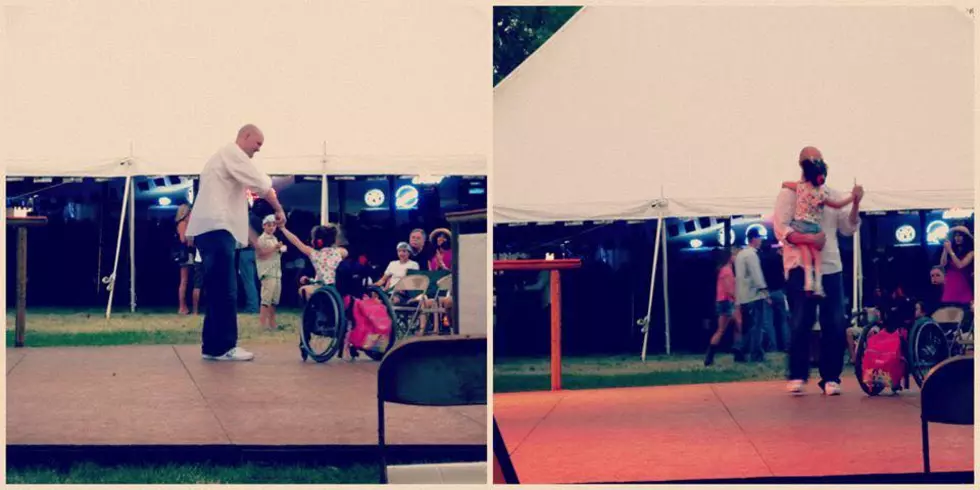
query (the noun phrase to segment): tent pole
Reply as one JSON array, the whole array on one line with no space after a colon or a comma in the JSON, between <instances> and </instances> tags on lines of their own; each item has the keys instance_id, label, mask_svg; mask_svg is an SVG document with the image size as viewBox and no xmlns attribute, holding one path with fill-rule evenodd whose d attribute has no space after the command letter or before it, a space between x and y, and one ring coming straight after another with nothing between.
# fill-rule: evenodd
<instances>
[{"instance_id":1,"label":"tent pole","mask_svg":"<svg viewBox=\"0 0 980 490\"><path fill-rule=\"evenodd\" d=\"M320 222L321 226L326 226L329 220L328 217L328 184L326 168L327 157L326 156L326 143L324 140L323 145L323 153L321 162L322 166L321 175L321 202L320 204L321 218Z\"/></svg>"},{"instance_id":2,"label":"tent pole","mask_svg":"<svg viewBox=\"0 0 980 490\"><path fill-rule=\"evenodd\" d=\"M641 357L641 361L645 362L646 358L651 318L655 288L655 281L661 242L661 236L664 230L664 219L662 210L661 209L655 241L654 252L652 264L647 314L639 322L643 327L644 336Z\"/></svg>"},{"instance_id":3,"label":"tent pole","mask_svg":"<svg viewBox=\"0 0 980 490\"><path fill-rule=\"evenodd\" d=\"M859 312L863 306L863 294L862 282L863 284L861 261L862 261L861 250L861 233L859 227L855 232L853 238L853 312Z\"/></svg>"},{"instance_id":4,"label":"tent pole","mask_svg":"<svg viewBox=\"0 0 980 490\"><path fill-rule=\"evenodd\" d=\"M665 339L666 353L668 357L671 353L670 326L670 313L669 304L668 281L668 264L667 241L667 237L666 233L661 233L663 253L662 252L663 280L663 288L662 286L664 304L665 320ZM661 229L665 220L662 212L661 214Z\"/></svg>"},{"instance_id":5,"label":"tent pole","mask_svg":"<svg viewBox=\"0 0 980 490\"><path fill-rule=\"evenodd\" d=\"M106 319L110 319L116 277L121 250L121 246L126 216L126 212L131 185L131 175L127 175L125 178L123 202L121 208L121 214L119 224L119 229L117 237L116 252L114 262L113 270L108 279L109 296L106 311Z\"/></svg>"},{"instance_id":6,"label":"tent pole","mask_svg":"<svg viewBox=\"0 0 980 490\"><path fill-rule=\"evenodd\" d=\"M863 279L861 276L862 272L861 261L861 231L859 226L855 231L853 238L853 302L852 311L856 313L862 309L863 305L863 290L862 285ZM853 185L857 186L857 181L855 177Z\"/></svg>"},{"instance_id":7,"label":"tent pole","mask_svg":"<svg viewBox=\"0 0 980 490\"><path fill-rule=\"evenodd\" d=\"M130 269L130 307L131 313L135 313L136 309L136 295L135 284L136 278L135 263L135 199L135 192L130 192L128 201L129 209L128 215L129 221L129 247L130 251L129 255ZM129 185L132 186L132 181Z\"/></svg>"}]
</instances>

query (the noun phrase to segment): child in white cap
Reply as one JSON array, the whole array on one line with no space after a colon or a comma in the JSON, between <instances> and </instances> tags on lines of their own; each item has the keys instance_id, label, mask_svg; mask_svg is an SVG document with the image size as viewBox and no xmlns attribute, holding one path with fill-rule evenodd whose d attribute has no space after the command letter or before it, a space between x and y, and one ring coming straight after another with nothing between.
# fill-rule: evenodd
<instances>
[{"instance_id":1,"label":"child in white cap","mask_svg":"<svg viewBox=\"0 0 980 490\"><path fill-rule=\"evenodd\" d=\"M390 262L383 275L376 285L390 292L401 279L407 276L409 270L419 270L421 266L415 261L410 259L411 255L411 247L408 243L400 242L396 247L398 259ZM407 302L410 296L405 290L399 294L392 297L392 301L397 304Z\"/></svg>"},{"instance_id":2,"label":"child in white cap","mask_svg":"<svg viewBox=\"0 0 980 490\"><path fill-rule=\"evenodd\" d=\"M260 325L268 329L278 329L275 316L275 309L280 300L282 271L281 264L281 255L288 249L274 235L277 228L275 215L268 215L262 220L263 232L258 239L256 250L256 264L257 272L261 282L261 293Z\"/></svg>"}]
</instances>

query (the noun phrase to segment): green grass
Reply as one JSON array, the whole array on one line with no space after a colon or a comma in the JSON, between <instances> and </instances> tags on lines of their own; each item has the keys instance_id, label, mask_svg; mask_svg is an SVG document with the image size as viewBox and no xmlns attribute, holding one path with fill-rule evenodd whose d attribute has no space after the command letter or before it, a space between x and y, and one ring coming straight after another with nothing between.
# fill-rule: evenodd
<instances>
[{"instance_id":1,"label":"green grass","mask_svg":"<svg viewBox=\"0 0 980 490\"><path fill-rule=\"evenodd\" d=\"M249 463L237 466L187 465L138 466L134 465L114 466L102 466L90 463L74 465L67 472L44 467L7 468L7 484L244 484L248 483L287 484L343 484L352 483L369 484L378 482L378 471L376 466L352 465L348 467L312 466L284 466L262 465Z\"/></svg>"},{"instance_id":2,"label":"green grass","mask_svg":"<svg viewBox=\"0 0 980 490\"><path fill-rule=\"evenodd\" d=\"M105 319L104 310L33 309L28 311L25 332L25 346L30 347L184 344L196 344L200 342L203 316L179 315L175 312L166 311L114 312L109 320ZM269 331L259 326L257 314L239 314L239 340L248 344L294 342L297 337L300 315L298 310L288 310L277 313L277 322L287 328L276 331ZM11 312L7 317L6 345L11 348L15 342L15 315Z\"/></svg>"},{"instance_id":3,"label":"green grass","mask_svg":"<svg viewBox=\"0 0 980 490\"><path fill-rule=\"evenodd\" d=\"M639 356L615 356L565 357L562 363L562 388L567 389L586 389L747 381L776 380L784 377L786 359L783 353L770 353L765 363L734 363L730 355L718 355L713 366L703 367L703 355L648 356L646 363L640 361ZM548 358L521 358L495 361L493 392L500 393L549 390L550 386L550 368Z\"/></svg>"}]
</instances>

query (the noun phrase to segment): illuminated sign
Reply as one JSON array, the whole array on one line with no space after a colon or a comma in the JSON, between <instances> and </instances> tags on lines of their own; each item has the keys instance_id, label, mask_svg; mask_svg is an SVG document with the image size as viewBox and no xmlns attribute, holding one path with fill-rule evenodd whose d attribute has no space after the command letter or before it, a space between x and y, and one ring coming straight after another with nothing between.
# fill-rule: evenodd
<instances>
[{"instance_id":1,"label":"illuminated sign","mask_svg":"<svg viewBox=\"0 0 980 490\"><path fill-rule=\"evenodd\" d=\"M735 234L734 230L730 230L730 237L727 242L724 238L724 226L718 233L718 240L721 245L725 245L734 244L735 240Z\"/></svg>"},{"instance_id":2,"label":"illuminated sign","mask_svg":"<svg viewBox=\"0 0 980 490\"><path fill-rule=\"evenodd\" d=\"M933 245L937 245L947 238L949 230L949 225L942 221L932 221L926 228L927 238L927 243Z\"/></svg>"},{"instance_id":3,"label":"illuminated sign","mask_svg":"<svg viewBox=\"0 0 980 490\"><path fill-rule=\"evenodd\" d=\"M896 229L895 236L897 241L902 244L908 244L913 242L916 238L916 233L914 228L910 225L902 225Z\"/></svg>"},{"instance_id":4,"label":"illuminated sign","mask_svg":"<svg viewBox=\"0 0 980 490\"><path fill-rule=\"evenodd\" d=\"M371 208L377 208L381 206L385 203L385 196L384 192L380 189L371 189L366 192L364 196L364 201L367 206Z\"/></svg>"},{"instance_id":5,"label":"illuminated sign","mask_svg":"<svg viewBox=\"0 0 980 490\"><path fill-rule=\"evenodd\" d=\"M411 185L405 185L398 188L395 193L395 197L396 209L401 210L408 210L417 209L419 202L419 192L417 188Z\"/></svg>"}]
</instances>

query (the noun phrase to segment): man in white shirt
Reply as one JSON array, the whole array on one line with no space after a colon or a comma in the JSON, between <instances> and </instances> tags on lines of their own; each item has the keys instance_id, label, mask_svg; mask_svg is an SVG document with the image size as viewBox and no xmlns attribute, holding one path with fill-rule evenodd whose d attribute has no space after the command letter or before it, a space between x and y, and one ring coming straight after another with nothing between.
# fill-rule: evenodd
<instances>
[{"instance_id":1,"label":"man in white shirt","mask_svg":"<svg viewBox=\"0 0 980 490\"><path fill-rule=\"evenodd\" d=\"M810 332L817 319L817 306L820 306L821 345L820 350L820 387L826 395L840 395L840 376L843 370L845 339L845 300L841 259L837 235L851 236L860 226L859 213L860 203L863 197L863 187L855 186L853 191L855 198L850 209L834 209L828 206L824 208L820 234L805 234L794 231L790 226L794 214L796 195L792 190L782 189L778 196L773 217L776 236L784 244L783 263L787 279L786 292L790 306L792 325L790 354L788 358L788 390L794 394L801 394L809 376L809 344ZM800 250L794 246L805 244L822 248L822 280L824 291L824 298L808 295L804 290L804 275ZM799 159L801 163L806 160L823 160L820 151L813 147L806 147L801 151ZM841 199L840 192L828 188L831 199Z\"/></svg>"},{"instance_id":2,"label":"man in white shirt","mask_svg":"<svg viewBox=\"0 0 980 490\"><path fill-rule=\"evenodd\" d=\"M224 146L208 160L200 176L200 190L186 232L193 240L203 259L204 279L208 293L202 337L202 357L209 360L247 361L254 358L253 354L237 346L237 282L235 262L235 248L255 241L255 232L249 228L246 190L249 189L266 199L273 208L277 224L281 226L286 219L269 176L259 171L251 159L265 141L262 132L252 124L240 128L235 142Z\"/></svg>"},{"instance_id":3,"label":"man in white shirt","mask_svg":"<svg viewBox=\"0 0 980 490\"><path fill-rule=\"evenodd\" d=\"M742 344L736 347L735 362L744 362L746 353L752 362L763 362L762 336L764 308L769 300L767 285L763 274L759 252L762 242L759 230L751 227L747 232L748 246L741 250L736 257L734 266L736 278L736 300L742 312Z\"/></svg>"}]
</instances>

